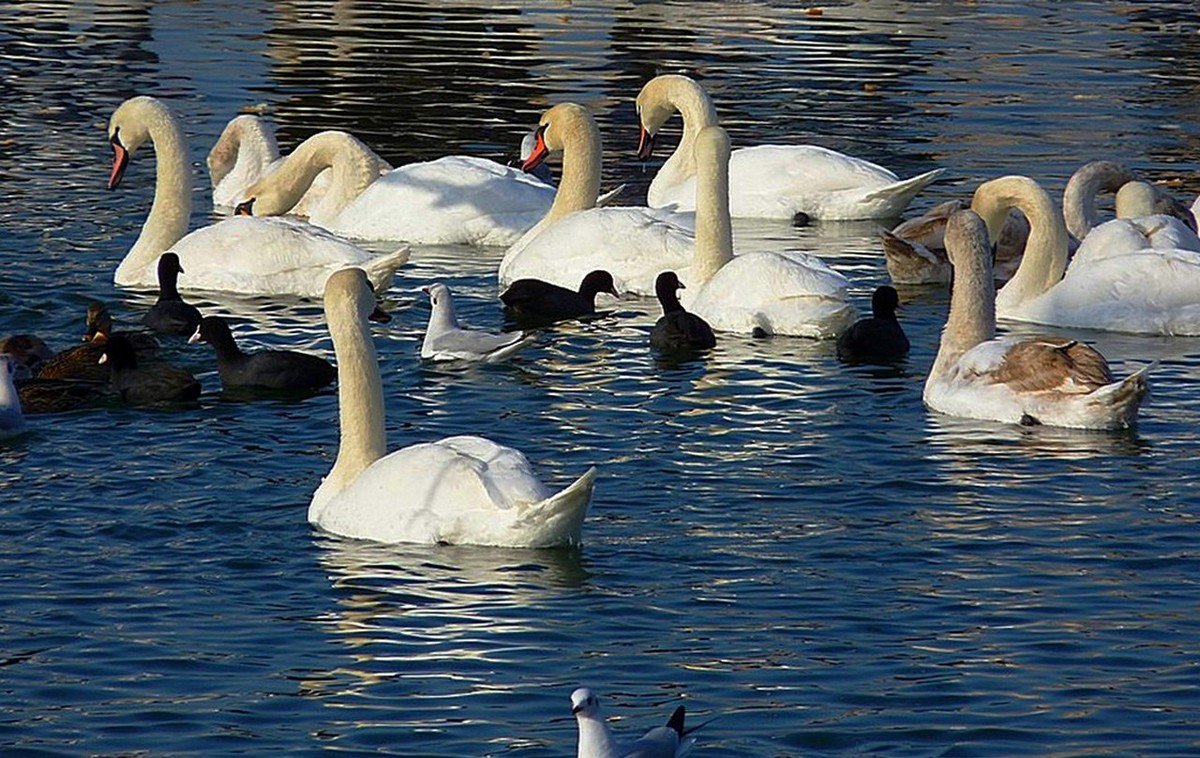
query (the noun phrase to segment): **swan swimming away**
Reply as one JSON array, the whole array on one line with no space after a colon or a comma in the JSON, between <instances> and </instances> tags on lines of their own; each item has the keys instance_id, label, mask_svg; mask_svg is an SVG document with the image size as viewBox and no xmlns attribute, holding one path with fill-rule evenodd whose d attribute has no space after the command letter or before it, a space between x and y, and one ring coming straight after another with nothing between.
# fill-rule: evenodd
<instances>
[{"instance_id":1,"label":"swan swimming away","mask_svg":"<svg viewBox=\"0 0 1200 758\"><path fill-rule=\"evenodd\" d=\"M430 297L431 313L421 351L421 357L426 360L495 363L503 360L537 341L535 335L523 332L496 334L462 327L458 323L450 290L445 284L436 283L423 290Z\"/></svg>"},{"instance_id":2,"label":"swan swimming away","mask_svg":"<svg viewBox=\"0 0 1200 758\"><path fill-rule=\"evenodd\" d=\"M894 173L878 165L817 146L766 145L735 150L730 159L730 207L733 217L792 219L802 213L813 219L848 220L898 216L915 196L944 172L941 168L901 181ZM654 178L647 194L650 207L687 211L696 208L696 162L694 156L695 139L702 129L718 124L717 112L704 88L687 76L662 74L646 83L636 99L640 123L639 159L649 158L657 131L677 111L684 119L682 140Z\"/></svg>"},{"instance_id":3,"label":"swan swimming away","mask_svg":"<svg viewBox=\"0 0 1200 758\"><path fill-rule=\"evenodd\" d=\"M389 287L394 271L409 259L407 247L388 254L374 254L318 228L297 220L236 217L187 233L191 204L191 172L183 134L176 118L164 104L154 98L144 96L128 99L115 110L109 122L109 139L115 156L107 187L114 189L121 181L133 153L148 140L153 144L158 165L154 200L139 237L115 271L114 281L118 286L150 289L157 286L157 260L167 249L178 254L183 271L179 279L180 289L233 292L243 294L289 294L319 297L329 273L351 265L366 269L375 288Z\"/></svg>"},{"instance_id":4,"label":"swan swimming away","mask_svg":"<svg viewBox=\"0 0 1200 758\"><path fill-rule=\"evenodd\" d=\"M682 758L690 753L695 743L695 738L688 735L710 722L705 722L690 729L685 729L685 706L677 706L665 726L656 727L648 731L636 741L625 745L618 744L607 723L601 714L597 697L588 688L578 688L571 695L572 713L576 719L578 727L578 741L577 758Z\"/></svg>"},{"instance_id":5,"label":"swan swimming away","mask_svg":"<svg viewBox=\"0 0 1200 758\"><path fill-rule=\"evenodd\" d=\"M1200 253L1186 250L1146 248L1099 257L1082 254L1067 268L1068 234L1062 217L1046 192L1028 177L1010 176L986 182L976 189L971 208L982 217L993 235L999 231L1011 208L1017 208L1029 219L1031 231L1022 262L1013 277L995 296L996 314L1003 318L1036 323L1132 333L1176 335L1200 335Z\"/></svg>"},{"instance_id":6,"label":"swan swimming away","mask_svg":"<svg viewBox=\"0 0 1200 758\"><path fill-rule=\"evenodd\" d=\"M530 171L552 153L563 152L562 178L548 213L505 253L497 275L502 289L521 279L536 279L566 288L575 288L588 273L599 268L611 273L620 292L653 296L656 276L664 270L675 270L686 280L695 244L688 220L674 214L643 207L596 207L601 179L601 138L593 116L581 105L563 102L547 110L539 120L534 150L521 167Z\"/></svg>"},{"instance_id":7,"label":"swan swimming away","mask_svg":"<svg viewBox=\"0 0 1200 758\"><path fill-rule=\"evenodd\" d=\"M797 253L752 252L734 256L728 190L729 140L724 128L713 126L702 129L695 139L695 158L698 163L694 255L689 277L700 286L685 291L685 305L717 331L759 335L784 335L823 339L834 338L853 323L856 313L848 298L848 281L815 256Z\"/></svg>"},{"instance_id":8,"label":"swan swimming away","mask_svg":"<svg viewBox=\"0 0 1200 758\"><path fill-rule=\"evenodd\" d=\"M984 223L973 211L960 211L950 218L946 232L946 242L955 273L949 313L935 360L925 383L923 398L928 408L947 415L1012 423L1094 429L1111 429L1132 426L1146 389L1146 368L1121 381L1115 381L1103 356L1093 349L1074 340L1049 337L995 337L995 293L989 241Z\"/></svg>"},{"instance_id":9,"label":"swan swimming away","mask_svg":"<svg viewBox=\"0 0 1200 758\"><path fill-rule=\"evenodd\" d=\"M594 467L565 489L552 494L535 475L527 459L518 451L477 436L457 436L386 452L383 393L378 359L366 322L375 302L365 272L350 268L331 275L326 286L325 311L337 358L340 429L340 443L336 462L314 494L308 510L308 522L341 536L385 542L442 543L541 548L577 545L594 486Z\"/></svg>"}]
</instances>

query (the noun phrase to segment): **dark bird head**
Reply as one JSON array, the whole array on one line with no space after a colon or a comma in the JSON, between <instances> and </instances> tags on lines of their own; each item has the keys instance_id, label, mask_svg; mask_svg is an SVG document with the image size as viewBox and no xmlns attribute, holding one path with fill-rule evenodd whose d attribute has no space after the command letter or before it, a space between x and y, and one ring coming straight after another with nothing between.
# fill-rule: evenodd
<instances>
[{"instance_id":1,"label":"dark bird head","mask_svg":"<svg viewBox=\"0 0 1200 758\"><path fill-rule=\"evenodd\" d=\"M131 342L124 335L112 335L103 345L102 354L98 362L110 366L114 371L137 368L137 361L136 352Z\"/></svg>"},{"instance_id":2,"label":"dark bird head","mask_svg":"<svg viewBox=\"0 0 1200 758\"><path fill-rule=\"evenodd\" d=\"M579 294L593 301L596 294L603 292L619 298L613 277L609 272L602 270L595 270L585 276L580 285Z\"/></svg>"},{"instance_id":3,"label":"dark bird head","mask_svg":"<svg viewBox=\"0 0 1200 758\"><path fill-rule=\"evenodd\" d=\"M877 288L874 292L872 298L872 311L875 318L895 320L897 309L900 303L897 290L890 286L885 285Z\"/></svg>"}]
</instances>

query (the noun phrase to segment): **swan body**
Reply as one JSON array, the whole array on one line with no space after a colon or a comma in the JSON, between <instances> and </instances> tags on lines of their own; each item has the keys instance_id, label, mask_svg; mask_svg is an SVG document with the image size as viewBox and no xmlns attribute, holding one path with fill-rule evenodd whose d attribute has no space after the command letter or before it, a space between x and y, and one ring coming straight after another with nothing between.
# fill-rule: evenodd
<instances>
[{"instance_id":1,"label":"swan body","mask_svg":"<svg viewBox=\"0 0 1200 758\"><path fill-rule=\"evenodd\" d=\"M951 297L950 312L933 367L926 382L922 398L930 409L953 416L1015 423L1109 430L1132 425L1146 388L1144 369L1121 381L1115 381L1102 355L1091 348L1074 341L1045 337L1027 338L995 336L995 294L987 233L982 220L971 211L960 211L950 219L945 238L955 270L955 286Z\"/></svg>"},{"instance_id":2,"label":"swan body","mask_svg":"<svg viewBox=\"0 0 1200 758\"><path fill-rule=\"evenodd\" d=\"M0 354L0 439L15 436L23 432L26 426L17 389L14 380L16 369L15 359L6 354Z\"/></svg>"},{"instance_id":3,"label":"swan body","mask_svg":"<svg viewBox=\"0 0 1200 758\"><path fill-rule=\"evenodd\" d=\"M1193 219L1183 220L1187 213L1177 202L1149 183L1135 179L1136 174L1120 164L1107 161L1093 161L1078 169L1069 181L1063 197L1063 214L1068 232L1081 242L1074 256L1072 265L1151 248L1165 250L1175 249L1200 251L1200 239L1195 232ZM1113 192L1117 219L1100 224L1096 203L1096 195L1101 192Z\"/></svg>"},{"instance_id":4,"label":"swan body","mask_svg":"<svg viewBox=\"0 0 1200 758\"><path fill-rule=\"evenodd\" d=\"M365 273L351 269L338 272L328 279L325 298L326 314L337 357L341 439L336 464L314 494L308 512L309 522L335 534L384 542L450 543L519 547L553 547L578 544L594 484L595 469L591 469L565 490L552 494L535 475L527 459L520 452L480 437L461 436L410 446L386 455L382 387L375 350L365 323L374 301Z\"/></svg>"},{"instance_id":5,"label":"swan body","mask_svg":"<svg viewBox=\"0 0 1200 758\"><path fill-rule=\"evenodd\" d=\"M114 282L121 287L156 288L158 256L169 249L177 254L183 269L177 282L181 290L211 290L249 294L290 294L319 297L329 273L352 265L366 268L375 287L389 287L393 273L408 259L407 247L385 255L376 255L302 221L278 219L231 218L186 234L190 210L190 171L182 131L167 107L152 97L136 97L124 102L110 118L109 133L114 152L114 166L109 182L110 189L118 184L131 154L148 139L154 144L157 160L156 196L140 236L115 272Z\"/></svg>"},{"instance_id":6,"label":"swan body","mask_svg":"<svg viewBox=\"0 0 1200 758\"><path fill-rule=\"evenodd\" d=\"M355 239L433 244L511 245L547 212L556 193L553 187L518 170L474 156L447 156L433 161L410 164L380 174L374 153L350 134L329 130L310 137L285 159L281 167L244 190L245 199L253 201L252 213L268 216L290 212L321 172L329 172L331 177L327 192L309 211L311 223Z\"/></svg>"},{"instance_id":7,"label":"swan body","mask_svg":"<svg viewBox=\"0 0 1200 758\"><path fill-rule=\"evenodd\" d=\"M539 121L538 146L522 167L529 171L553 151L563 151L563 173L554 201L546 215L505 253L498 275L501 288L521 279L537 279L566 288L574 288L590 272L601 268L611 273L619 291L652 297L656 276L664 270L675 270L686 280L694 249L694 238L684 219L673 214L644 207L596 207L600 181L600 136L593 117L579 105L564 102L548 110Z\"/></svg>"},{"instance_id":8,"label":"swan body","mask_svg":"<svg viewBox=\"0 0 1200 758\"><path fill-rule=\"evenodd\" d=\"M686 307L718 331L748 334L785 335L824 339L835 337L854 322L856 313L848 298L848 281L816 257L798 253L753 252L734 256L728 198L728 175L729 139L722 127L714 126L702 130L696 137L696 160L700 163L696 219L695 256L690 276L702 285L685 291Z\"/></svg>"},{"instance_id":9,"label":"swan body","mask_svg":"<svg viewBox=\"0 0 1200 758\"><path fill-rule=\"evenodd\" d=\"M1036 183L1026 177L1012 176L989 181L977 189L971 206L992 229L998 229L1011 207L1019 208L1030 221L1031 232L1023 260L1015 275L995 296L997 316L1035 323L1133 333L1184 335L1200 335L1200 253L1184 250L1147 248L1108 255L1088 252L1067 268L1067 233L1064 223L1047 194Z\"/></svg>"},{"instance_id":10,"label":"swan body","mask_svg":"<svg viewBox=\"0 0 1200 758\"><path fill-rule=\"evenodd\" d=\"M899 215L915 195L944 173L938 169L902 181L891 171L870 162L818 146L767 145L734 150L730 159L730 213L735 217L791 219L801 212L814 219L835 220L872 219ZM642 133L639 156L647 158L655 133L676 110L684 120L684 131L679 145L653 180L648 193L649 206L685 211L695 209L696 185L694 153L695 137L703 129L717 124L717 114L705 90L691 78L677 75L660 75L646 84L636 98Z\"/></svg>"}]
</instances>

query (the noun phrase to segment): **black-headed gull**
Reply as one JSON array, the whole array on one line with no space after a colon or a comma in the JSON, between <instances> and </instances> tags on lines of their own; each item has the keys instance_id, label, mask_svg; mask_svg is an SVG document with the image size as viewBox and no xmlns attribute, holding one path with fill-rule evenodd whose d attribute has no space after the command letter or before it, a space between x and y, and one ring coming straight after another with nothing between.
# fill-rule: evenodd
<instances>
[{"instance_id":1,"label":"black-headed gull","mask_svg":"<svg viewBox=\"0 0 1200 758\"><path fill-rule=\"evenodd\" d=\"M596 696L588 688L578 688L571 694L572 712L579 726L578 758L680 758L690 753L695 741L689 734L705 724L700 725L689 730L684 730L685 706L677 707L665 726L654 727L633 743L622 745L618 744L601 714Z\"/></svg>"},{"instance_id":2,"label":"black-headed gull","mask_svg":"<svg viewBox=\"0 0 1200 758\"><path fill-rule=\"evenodd\" d=\"M421 358L436 361L469 361L493 363L504 359L536 341L534 336L524 332L497 334L459 327L449 288L440 282L422 289L430 296L431 314L421 351Z\"/></svg>"}]
</instances>

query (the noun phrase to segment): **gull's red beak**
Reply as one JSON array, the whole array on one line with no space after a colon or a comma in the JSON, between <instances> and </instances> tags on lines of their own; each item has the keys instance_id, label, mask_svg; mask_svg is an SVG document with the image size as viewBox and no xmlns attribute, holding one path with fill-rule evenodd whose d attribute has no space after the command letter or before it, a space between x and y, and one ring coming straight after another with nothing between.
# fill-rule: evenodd
<instances>
[{"instance_id":1,"label":"gull's red beak","mask_svg":"<svg viewBox=\"0 0 1200 758\"><path fill-rule=\"evenodd\" d=\"M110 143L114 153L114 157L110 175L107 185L107 190L113 190L119 185L128 164L129 158L129 154L119 140L119 130L115 130L110 140Z\"/></svg>"},{"instance_id":2,"label":"gull's red beak","mask_svg":"<svg viewBox=\"0 0 1200 758\"><path fill-rule=\"evenodd\" d=\"M545 125L540 125L535 132L535 144L533 149L529 156L521 163L521 170L524 172L530 172L543 162L549 154L549 150L545 142L544 134L546 127Z\"/></svg>"},{"instance_id":3,"label":"gull's red beak","mask_svg":"<svg viewBox=\"0 0 1200 758\"><path fill-rule=\"evenodd\" d=\"M640 132L639 139L639 143L637 151L637 158L640 160L646 160L651 156L654 145L654 136L647 131L644 126L639 125Z\"/></svg>"}]
</instances>

